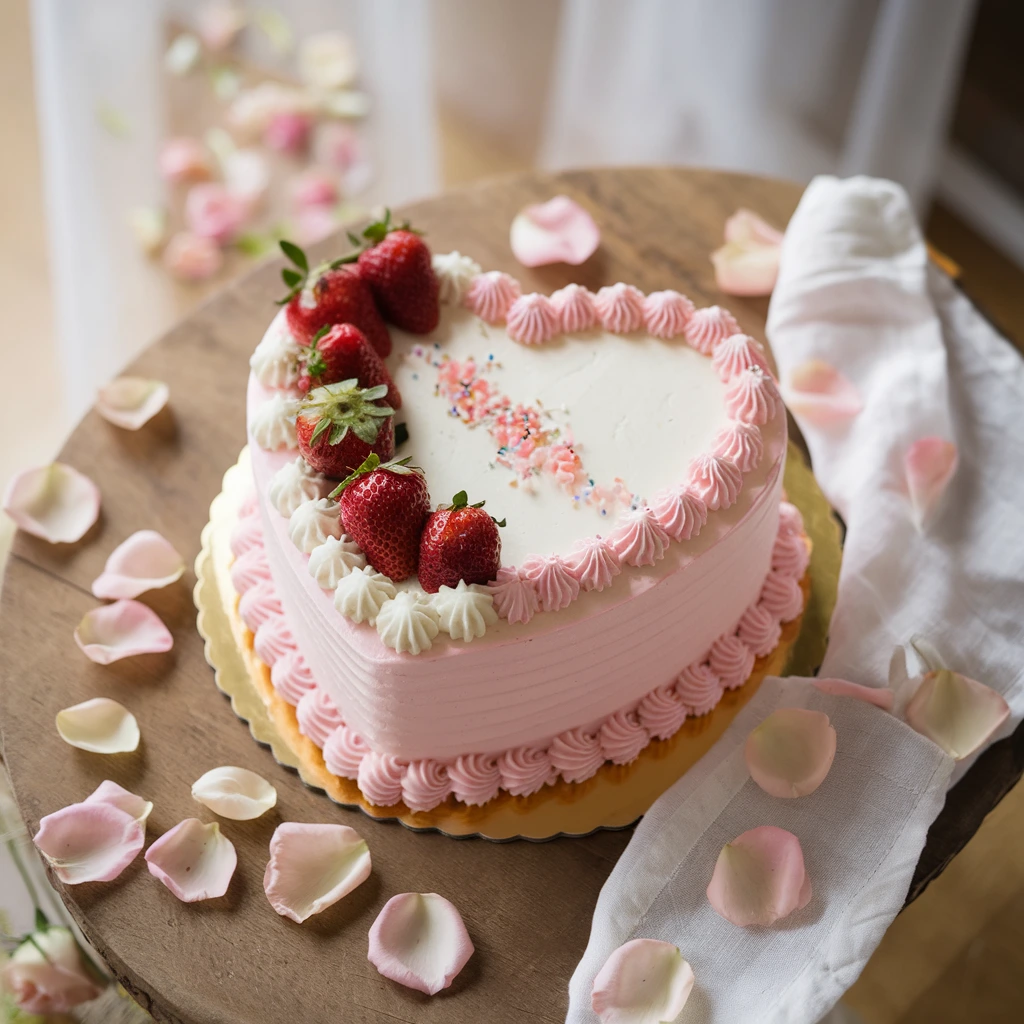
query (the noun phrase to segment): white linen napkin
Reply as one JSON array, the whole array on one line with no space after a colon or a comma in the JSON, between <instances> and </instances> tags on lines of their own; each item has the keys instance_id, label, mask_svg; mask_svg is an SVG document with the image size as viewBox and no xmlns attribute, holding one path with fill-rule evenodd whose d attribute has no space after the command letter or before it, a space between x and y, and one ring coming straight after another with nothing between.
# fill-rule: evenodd
<instances>
[{"instance_id":1,"label":"white linen napkin","mask_svg":"<svg viewBox=\"0 0 1024 1024\"><path fill-rule=\"evenodd\" d=\"M1020 610L1024 605L1024 431L1024 363L928 260L906 196L898 186L878 180L816 178L788 226L767 328L784 382L792 369L812 357L832 363L858 387L865 407L854 420L826 429L801 421L818 481L848 526L836 613L822 674L885 686L892 650L920 634L936 647L948 666L1001 690L1012 708L1009 732L1024 712L1024 664ZM594 976L614 949L634 937L660 938L678 945L695 970L696 986L680 1023L816 1022L855 980L903 901L928 828L954 775L951 759L897 718L851 699L824 696L803 680L768 680L711 752L655 803L642 821L599 896L588 947L570 983L569 1024L594 1024L589 998ZM704 895L720 848L734 837L758 824L777 824L799 836L814 889L812 903L772 929L739 929L715 915ZM826 710L838 732L837 758L825 783L811 796L789 802L770 798L747 777L742 750L748 732L772 710L790 704ZM961 462L944 509L923 534L912 524L903 476L903 456L910 443L930 434L956 441Z\"/></svg>"}]
</instances>

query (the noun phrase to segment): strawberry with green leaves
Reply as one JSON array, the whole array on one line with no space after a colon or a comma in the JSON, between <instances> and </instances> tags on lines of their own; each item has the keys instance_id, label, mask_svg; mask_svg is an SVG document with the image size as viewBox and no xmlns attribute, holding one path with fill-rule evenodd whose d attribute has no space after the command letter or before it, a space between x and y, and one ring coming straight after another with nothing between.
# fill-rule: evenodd
<instances>
[{"instance_id":1,"label":"strawberry with green leaves","mask_svg":"<svg viewBox=\"0 0 1024 1024\"><path fill-rule=\"evenodd\" d=\"M438 507L429 517L423 530L420 542L418 578L423 590L434 594L443 586L455 588L462 579L468 584L484 584L496 578L501 565L500 560L501 542L498 528L505 526L505 521L497 521L483 510L484 501L469 505L465 490L454 496L451 505Z\"/></svg>"},{"instance_id":2,"label":"strawberry with green leaves","mask_svg":"<svg viewBox=\"0 0 1024 1024\"><path fill-rule=\"evenodd\" d=\"M394 423L392 407L383 402L388 390L387 385L379 385L366 389L360 388L354 378L314 388L300 405L296 420L296 431L299 449L306 462L315 470L330 478L343 479L360 466L371 452L386 461L394 455Z\"/></svg>"},{"instance_id":3,"label":"strawberry with green leaves","mask_svg":"<svg viewBox=\"0 0 1024 1024\"><path fill-rule=\"evenodd\" d=\"M431 510L426 480L421 469L409 465L410 457L382 463L377 454L371 453L362 464L340 483L331 494L331 498L339 498L341 518L344 529L358 544L373 567L397 583L415 574L417 568L421 533Z\"/></svg>"},{"instance_id":4,"label":"strawberry with green leaves","mask_svg":"<svg viewBox=\"0 0 1024 1024\"><path fill-rule=\"evenodd\" d=\"M356 379L360 386L367 388L382 384L387 385L389 403L396 409L401 408L401 397L383 360L370 345L364 334L354 325L346 323L322 328L315 334L309 345L301 349L300 360L301 372L297 383L301 391L307 392L314 388L352 378Z\"/></svg>"},{"instance_id":5,"label":"strawberry with green leaves","mask_svg":"<svg viewBox=\"0 0 1024 1024\"><path fill-rule=\"evenodd\" d=\"M308 259L302 249L290 242L281 240L281 250L294 266L282 268L281 276L290 292L277 304L285 305L288 326L300 345L309 345L321 327L349 322L361 331L382 359L391 353L391 339L367 282L362 279L357 267L343 265L352 260L341 259L322 264L310 270Z\"/></svg>"}]
</instances>

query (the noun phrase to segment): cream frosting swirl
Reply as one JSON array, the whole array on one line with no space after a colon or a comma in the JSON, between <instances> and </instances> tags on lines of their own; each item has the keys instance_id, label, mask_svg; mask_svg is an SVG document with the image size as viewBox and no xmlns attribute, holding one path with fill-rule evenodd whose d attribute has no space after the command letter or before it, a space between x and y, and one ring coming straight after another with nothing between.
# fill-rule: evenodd
<instances>
[{"instance_id":1,"label":"cream frosting swirl","mask_svg":"<svg viewBox=\"0 0 1024 1024\"><path fill-rule=\"evenodd\" d=\"M687 715L687 709L678 694L674 685L670 684L659 687L648 693L641 701L637 709L638 719L652 736L659 739L666 739L675 734L682 725Z\"/></svg>"},{"instance_id":2,"label":"cream frosting swirl","mask_svg":"<svg viewBox=\"0 0 1024 1024\"><path fill-rule=\"evenodd\" d=\"M431 759L411 761L405 771L402 782L402 800L411 811L427 811L444 801L452 790L452 784L446 765Z\"/></svg>"},{"instance_id":3,"label":"cream frosting swirl","mask_svg":"<svg viewBox=\"0 0 1024 1024\"><path fill-rule=\"evenodd\" d=\"M511 305L521 293L521 285L508 274L498 271L488 271L475 276L464 297L463 303L483 320L492 324L499 324L504 321Z\"/></svg>"},{"instance_id":4,"label":"cream frosting swirl","mask_svg":"<svg viewBox=\"0 0 1024 1024\"><path fill-rule=\"evenodd\" d=\"M548 341L559 331L559 316L550 299L545 295L538 293L530 293L516 298L507 311L507 334L514 340L526 345L539 345Z\"/></svg>"},{"instance_id":5,"label":"cream frosting swirl","mask_svg":"<svg viewBox=\"0 0 1024 1024\"><path fill-rule=\"evenodd\" d=\"M231 567L230 573L232 584L237 593L242 594L252 587L261 582L270 579L270 571L265 552L262 547L253 547L236 558Z\"/></svg>"},{"instance_id":6,"label":"cream frosting swirl","mask_svg":"<svg viewBox=\"0 0 1024 1024\"><path fill-rule=\"evenodd\" d=\"M601 288L595 298L595 308L599 321L605 329L613 333L622 334L639 330L643 324L644 312L644 297L642 292L634 286L621 282Z\"/></svg>"},{"instance_id":7,"label":"cream frosting swirl","mask_svg":"<svg viewBox=\"0 0 1024 1024\"><path fill-rule=\"evenodd\" d=\"M781 533L790 534L802 534L804 530L804 523L802 514L796 506L788 501L781 501L779 507L779 529Z\"/></svg>"},{"instance_id":8,"label":"cream frosting swirl","mask_svg":"<svg viewBox=\"0 0 1024 1024\"><path fill-rule=\"evenodd\" d=\"M281 657L288 652L295 649L295 642L288 628L283 615L270 617L255 630L254 641L254 651L259 660L267 666L272 668Z\"/></svg>"},{"instance_id":9,"label":"cream frosting swirl","mask_svg":"<svg viewBox=\"0 0 1024 1024\"><path fill-rule=\"evenodd\" d=\"M259 507L259 498L254 486L248 489L239 506L238 513L238 518L243 518L248 516L257 514Z\"/></svg>"},{"instance_id":10,"label":"cream frosting swirl","mask_svg":"<svg viewBox=\"0 0 1024 1024\"><path fill-rule=\"evenodd\" d=\"M649 734L640 721L635 711L625 711L621 710L612 714L602 723L599 733L600 744L605 758L617 764L626 764L632 762L649 741Z\"/></svg>"},{"instance_id":11,"label":"cream frosting swirl","mask_svg":"<svg viewBox=\"0 0 1024 1024\"><path fill-rule=\"evenodd\" d=\"M776 647L781 636L781 628L778 620L762 605L758 604L750 606L741 618L737 630L739 638L758 656L766 656Z\"/></svg>"},{"instance_id":12,"label":"cream frosting swirl","mask_svg":"<svg viewBox=\"0 0 1024 1024\"><path fill-rule=\"evenodd\" d=\"M597 323L597 313L594 294L582 286L574 283L568 285L552 294L551 301L560 319L562 332L576 333L588 330Z\"/></svg>"},{"instance_id":13,"label":"cream frosting swirl","mask_svg":"<svg viewBox=\"0 0 1024 1024\"><path fill-rule=\"evenodd\" d=\"M333 487L332 483L314 470L300 456L281 466L271 479L268 491L268 495L271 505L285 518L289 518L299 506L305 502L327 497Z\"/></svg>"},{"instance_id":14,"label":"cream frosting swirl","mask_svg":"<svg viewBox=\"0 0 1024 1024\"><path fill-rule=\"evenodd\" d=\"M372 566L367 565L359 569L354 569L339 581L335 591L334 603L338 611L352 622L359 623L365 622L372 626L376 624L378 615L382 607L396 596L396 589L390 579L374 570Z\"/></svg>"},{"instance_id":15,"label":"cream frosting swirl","mask_svg":"<svg viewBox=\"0 0 1024 1024\"><path fill-rule=\"evenodd\" d=\"M760 603L772 615L784 622L788 622L798 617L803 610L804 603L803 592L797 580L781 572L771 571L767 576L760 595Z\"/></svg>"},{"instance_id":16,"label":"cream frosting swirl","mask_svg":"<svg viewBox=\"0 0 1024 1024\"><path fill-rule=\"evenodd\" d=\"M580 584L570 571L562 556L552 555L545 556L535 555L529 557L524 561L521 571L535 586L540 610L547 612L558 611L572 603L579 596Z\"/></svg>"},{"instance_id":17,"label":"cream frosting swirl","mask_svg":"<svg viewBox=\"0 0 1024 1024\"><path fill-rule=\"evenodd\" d=\"M737 636L729 634L718 638L712 645L708 659L712 672L718 676L726 689L734 689L744 685L753 670L755 659L754 653Z\"/></svg>"},{"instance_id":18,"label":"cream frosting swirl","mask_svg":"<svg viewBox=\"0 0 1024 1024\"><path fill-rule=\"evenodd\" d=\"M721 700L723 693L722 680L707 663L702 662L691 664L682 670L677 679L675 686L677 696L690 715L699 716L709 713Z\"/></svg>"},{"instance_id":19,"label":"cream frosting swirl","mask_svg":"<svg viewBox=\"0 0 1024 1024\"><path fill-rule=\"evenodd\" d=\"M664 556L669 543L669 536L659 522L651 508L644 504L636 508L624 510L620 515L616 525L609 538L609 545L614 552L623 562L634 566L653 565Z\"/></svg>"},{"instance_id":20,"label":"cream frosting swirl","mask_svg":"<svg viewBox=\"0 0 1024 1024\"><path fill-rule=\"evenodd\" d=\"M337 776L357 780L361 762L370 752L370 748L364 739L343 723L331 733L323 747L323 758L328 771Z\"/></svg>"},{"instance_id":21,"label":"cream frosting swirl","mask_svg":"<svg viewBox=\"0 0 1024 1024\"><path fill-rule=\"evenodd\" d=\"M760 429L755 425L744 423L735 423L717 433L712 450L713 454L721 456L735 463L742 473L751 472L761 461L764 451L764 444Z\"/></svg>"},{"instance_id":22,"label":"cream frosting swirl","mask_svg":"<svg viewBox=\"0 0 1024 1024\"><path fill-rule=\"evenodd\" d=\"M308 571L322 589L334 590L339 582L353 570L363 568L367 563L366 558L357 544L346 534L342 533L339 537L328 537L310 552Z\"/></svg>"},{"instance_id":23,"label":"cream frosting swirl","mask_svg":"<svg viewBox=\"0 0 1024 1024\"><path fill-rule=\"evenodd\" d=\"M448 773L451 780L452 790L456 798L467 804L474 805L482 805L497 795L501 782L501 776L496 757L491 755L479 754L460 755L448 768Z\"/></svg>"},{"instance_id":24,"label":"cream frosting swirl","mask_svg":"<svg viewBox=\"0 0 1024 1024\"><path fill-rule=\"evenodd\" d=\"M315 681L307 664L298 650L294 649L284 653L271 668L271 682L276 692L288 703L295 706L305 694L316 687Z\"/></svg>"},{"instance_id":25,"label":"cream frosting swirl","mask_svg":"<svg viewBox=\"0 0 1024 1024\"><path fill-rule=\"evenodd\" d=\"M605 759L598 736L581 728L576 728L561 733L552 740L548 753L552 764L567 782L580 782L592 777L602 765Z\"/></svg>"},{"instance_id":26,"label":"cream frosting swirl","mask_svg":"<svg viewBox=\"0 0 1024 1024\"><path fill-rule=\"evenodd\" d=\"M453 639L468 642L485 635L487 628L497 623L498 615L494 608L494 597L488 586L466 584L465 580L460 580L455 589L442 585L431 601L437 613L440 628Z\"/></svg>"},{"instance_id":27,"label":"cream frosting swirl","mask_svg":"<svg viewBox=\"0 0 1024 1024\"><path fill-rule=\"evenodd\" d=\"M303 695L296 707L296 715L300 733L312 740L318 747L322 748L333 731L342 724L342 719L339 711L325 691L316 686Z\"/></svg>"},{"instance_id":28,"label":"cream frosting swirl","mask_svg":"<svg viewBox=\"0 0 1024 1024\"><path fill-rule=\"evenodd\" d=\"M512 796L527 796L538 791L557 777L557 773L547 752L542 748L524 746L506 750L498 759L502 785Z\"/></svg>"},{"instance_id":29,"label":"cream frosting swirl","mask_svg":"<svg viewBox=\"0 0 1024 1024\"><path fill-rule=\"evenodd\" d=\"M274 589L272 579L267 579L248 589L240 598L238 608L239 615L249 630L255 633L262 624L272 617L283 615L283 609Z\"/></svg>"},{"instance_id":30,"label":"cream frosting swirl","mask_svg":"<svg viewBox=\"0 0 1024 1024\"><path fill-rule=\"evenodd\" d=\"M358 768L357 781L360 790L370 803L379 807L389 807L401 802L404 770L404 764L393 755L371 751L362 758Z\"/></svg>"},{"instance_id":31,"label":"cream frosting swirl","mask_svg":"<svg viewBox=\"0 0 1024 1024\"><path fill-rule=\"evenodd\" d=\"M708 509L705 501L687 488L669 488L656 495L651 507L657 521L669 537L677 541L685 541L697 536L707 521Z\"/></svg>"},{"instance_id":32,"label":"cream frosting swirl","mask_svg":"<svg viewBox=\"0 0 1024 1024\"><path fill-rule=\"evenodd\" d=\"M782 404L777 387L771 377L757 366L744 369L729 385L725 395L725 404L727 412L732 419L760 426L765 424L775 416Z\"/></svg>"},{"instance_id":33,"label":"cream frosting swirl","mask_svg":"<svg viewBox=\"0 0 1024 1024\"><path fill-rule=\"evenodd\" d=\"M501 567L496 578L487 585L492 593L493 605L498 615L512 624L529 622L532 617L539 609L539 599L534 582L514 567Z\"/></svg>"},{"instance_id":34,"label":"cream frosting swirl","mask_svg":"<svg viewBox=\"0 0 1024 1024\"><path fill-rule=\"evenodd\" d=\"M259 516L251 515L239 519L232 529L229 544L230 550L235 557L239 557L246 552L254 548L263 548L263 542L262 529Z\"/></svg>"},{"instance_id":35,"label":"cream frosting swirl","mask_svg":"<svg viewBox=\"0 0 1024 1024\"><path fill-rule=\"evenodd\" d=\"M783 573L797 580L801 579L805 572L809 563L810 555L805 541L802 535L780 533L775 542L772 550L771 561L772 569Z\"/></svg>"},{"instance_id":36,"label":"cream frosting swirl","mask_svg":"<svg viewBox=\"0 0 1024 1024\"><path fill-rule=\"evenodd\" d=\"M649 333L656 337L668 340L684 334L686 326L695 309L694 305L690 299L675 290L666 290L651 293L644 299L644 322Z\"/></svg>"},{"instance_id":37,"label":"cream frosting swirl","mask_svg":"<svg viewBox=\"0 0 1024 1024\"><path fill-rule=\"evenodd\" d=\"M424 600L417 593L406 591L397 593L392 600L384 602L376 615L376 628L383 643L398 652L416 655L430 648L439 630L439 615L431 602Z\"/></svg>"},{"instance_id":38,"label":"cream frosting swirl","mask_svg":"<svg viewBox=\"0 0 1024 1024\"><path fill-rule=\"evenodd\" d=\"M730 460L718 455L701 455L692 461L689 468L689 488L703 500L709 511L714 511L728 508L736 502L742 488L742 474L738 466Z\"/></svg>"},{"instance_id":39,"label":"cream frosting swirl","mask_svg":"<svg viewBox=\"0 0 1024 1024\"><path fill-rule=\"evenodd\" d=\"M751 366L760 366L765 372L769 372L768 362L763 348L757 340L747 334L737 333L725 338L715 346L711 364L723 383L727 383Z\"/></svg>"},{"instance_id":40,"label":"cream frosting swirl","mask_svg":"<svg viewBox=\"0 0 1024 1024\"><path fill-rule=\"evenodd\" d=\"M568 570L579 582L583 591L601 591L610 585L614 579L621 571L618 557L607 540L599 536L591 536L578 541L566 559Z\"/></svg>"},{"instance_id":41,"label":"cream frosting swirl","mask_svg":"<svg viewBox=\"0 0 1024 1024\"><path fill-rule=\"evenodd\" d=\"M288 389L294 387L300 375L299 362L300 349L283 323L266 335L257 346L250 358L250 366L257 381L266 388L277 389Z\"/></svg>"},{"instance_id":42,"label":"cream frosting swirl","mask_svg":"<svg viewBox=\"0 0 1024 1024\"><path fill-rule=\"evenodd\" d=\"M454 250L445 254L437 254L432 257L432 266L439 283L439 296L441 304L460 305L474 278L481 273L481 267L476 261Z\"/></svg>"},{"instance_id":43,"label":"cream frosting swirl","mask_svg":"<svg viewBox=\"0 0 1024 1024\"><path fill-rule=\"evenodd\" d=\"M284 448L293 449L297 447L296 426L296 417L300 404L298 399L290 395L279 392L270 397L256 409L251 425L251 431L253 438L260 447L269 451L273 451Z\"/></svg>"},{"instance_id":44,"label":"cream frosting swirl","mask_svg":"<svg viewBox=\"0 0 1024 1024\"><path fill-rule=\"evenodd\" d=\"M288 530L290 540L301 552L310 553L318 546L324 543L328 537L341 537L340 511L338 503L328 498L319 498L306 501L297 506L290 518Z\"/></svg>"},{"instance_id":45,"label":"cream frosting swirl","mask_svg":"<svg viewBox=\"0 0 1024 1024\"><path fill-rule=\"evenodd\" d=\"M724 308L716 305L695 310L688 320L686 331L686 338L690 345L700 353L710 356L718 344L728 337L739 332L740 328L734 317Z\"/></svg>"}]
</instances>

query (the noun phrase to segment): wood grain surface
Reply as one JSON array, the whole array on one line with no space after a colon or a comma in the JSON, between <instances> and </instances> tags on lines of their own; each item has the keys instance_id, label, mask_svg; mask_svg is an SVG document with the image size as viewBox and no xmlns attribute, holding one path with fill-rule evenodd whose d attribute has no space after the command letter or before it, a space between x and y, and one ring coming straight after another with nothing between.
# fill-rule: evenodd
<instances>
[{"instance_id":1,"label":"wood grain surface","mask_svg":"<svg viewBox=\"0 0 1024 1024\"><path fill-rule=\"evenodd\" d=\"M107 777L155 802L148 833L155 837L186 817L213 818L190 797L191 782L212 766L237 763L263 773L280 792L277 810L254 822L223 822L223 830L239 851L238 869L225 899L183 906L149 874L141 857L113 883L57 888L85 933L122 983L158 1021L221 1024L380 1022L495 1024L564 1020L567 982L587 942L591 914L601 885L630 837L628 832L604 832L582 839L497 844L416 833L341 809L306 787L257 746L214 685L195 626L191 572L179 583L144 597L174 633L174 651L126 660L106 668L92 664L77 650L71 634L82 615L98 603L88 591L110 551L136 529L151 528L165 534L192 565L211 501L243 442L247 359L275 310L279 265L270 263L216 296L133 363L131 372L170 382L171 406L139 433L121 432L91 413L74 431L60 457L97 481L105 499L100 521L81 543L56 548L19 533L7 568L0 610L0 720L4 755L21 810L32 833L43 815L85 796ZM489 268L514 272L528 290L551 291L573 280L595 288L624 278L647 290L675 286L702 304L726 301L748 333L763 337L765 301L726 299L715 289L708 254L721 241L723 220L739 206L748 206L784 226L801 194L796 185L727 174L669 169L636 169L526 176L496 181L401 210L426 232L435 252L458 248ZM269 837L280 820L347 822L368 840L375 868L369 881L328 911L300 927L274 914L261 890ZM382 979L366 959L368 929L386 899L402 891L436 891L455 901L478 950L450 990L431 999ZM584 266L525 270L514 262L508 247L508 225L521 205L567 192L593 211L604 233L601 248ZM59 739L53 725L57 710L99 694L120 700L138 716L144 740L136 753L106 759L70 748ZM972 816L969 833L950 821L938 865L978 827ZM988 778L983 798L995 802L1006 786ZM336 255L341 242L317 246L314 255Z\"/></svg>"}]
</instances>

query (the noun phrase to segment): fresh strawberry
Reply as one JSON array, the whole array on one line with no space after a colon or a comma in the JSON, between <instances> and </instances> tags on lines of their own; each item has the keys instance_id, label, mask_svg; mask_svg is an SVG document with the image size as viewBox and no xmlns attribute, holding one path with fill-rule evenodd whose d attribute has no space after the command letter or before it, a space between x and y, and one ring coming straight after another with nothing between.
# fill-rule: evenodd
<instances>
[{"instance_id":1,"label":"fresh strawberry","mask_svg":"<svg viewBox=\"0 0 1024 1024\"><path fill-rule=\"evenodd\" d=\"M303 348L300 357L302 370L297 385L304 393L316 387L355 377L361 387L367 388L382 384L388 385L388 402L396 409L401 408L401 397L383 360L370 345L364 334L354 325L346 323L320 329L307 347Z\"/></svg>"},{"instance_id":2,"label":"fresh strawberry","mask_svg":"<svg viewBox=\"0 0 1024 1024\"><path fill-rule=\"evenodd\" d=\"M483 510L484 502L469 506L466 491L455 494L451 506L441 506L429 516L420 541L418 577L423 589L429 593L436 593L441 586L456 587L461 579L468 584L485 584L496 577L500 568L501 543L498 528L505 525L505 521L498 522Z\"/></svg>"},{"instance_id":3,"label":"fresh strawberry","mask_svg":"<svg viewBox=\"0 0 1024 1024\"><path fill-rule=\"evenodd\" d=\"M397 583L415 574L418 562L420 539L424 524L431 511L426 479L420 469L409 466L410 457L382 464L376 453L372 454L331 493L332 498L340 497L341 518L345 530L362 549L373 567Z\"/></svg>"},{"instance_id":4,"label":"fresh strawberry","mask_svg":"<svg viewBox=\"0 0 1024 1024\"><path fill-rule=\"evenodd\" d=\"M392 227L388 210L383 221L370 225L363 233L363 248L358 257L359 274L369 286L379 309L385 319L401 329L418 334L427 334L437 327L440 315L439 283L432 266L431 253L421 236L406 226Z\"/></svg>"},{"instance_id":5,"label":"fresh strawberry","mask_svg":"<svg viewBox=\"0 0 1024 1024\"><path fill-rule=\"evenodd\" d=\"M342 323L351 323L362 331L381 358L385 358L391 353L391 339L367 282L363 281L357 268L343 265L351 260L338 260L322 264L310 271L308 260L302 249L290 242L281 241L279 246L295 267L283 267L281 274L289 292L278 304L285 305L288 325L300 345L308 345L322 327Z\"/></svg>"},{"instance_id":6,"label":"fresh strawberry","mask_svg":"<svg viewBox=\"0 0 1024 1024\"><path fill-rule=\"evenodd\" d=\"M381 402L387 393L386 384L366 389L359 388L355 378L319 387L310 392L299 408L296 421L296 431L299 449L306 462L314 469L330 478L343 479L360 466L371 452L388 461L394 455L394 431L393 408Z\"/></svg>"}]
</instances>

